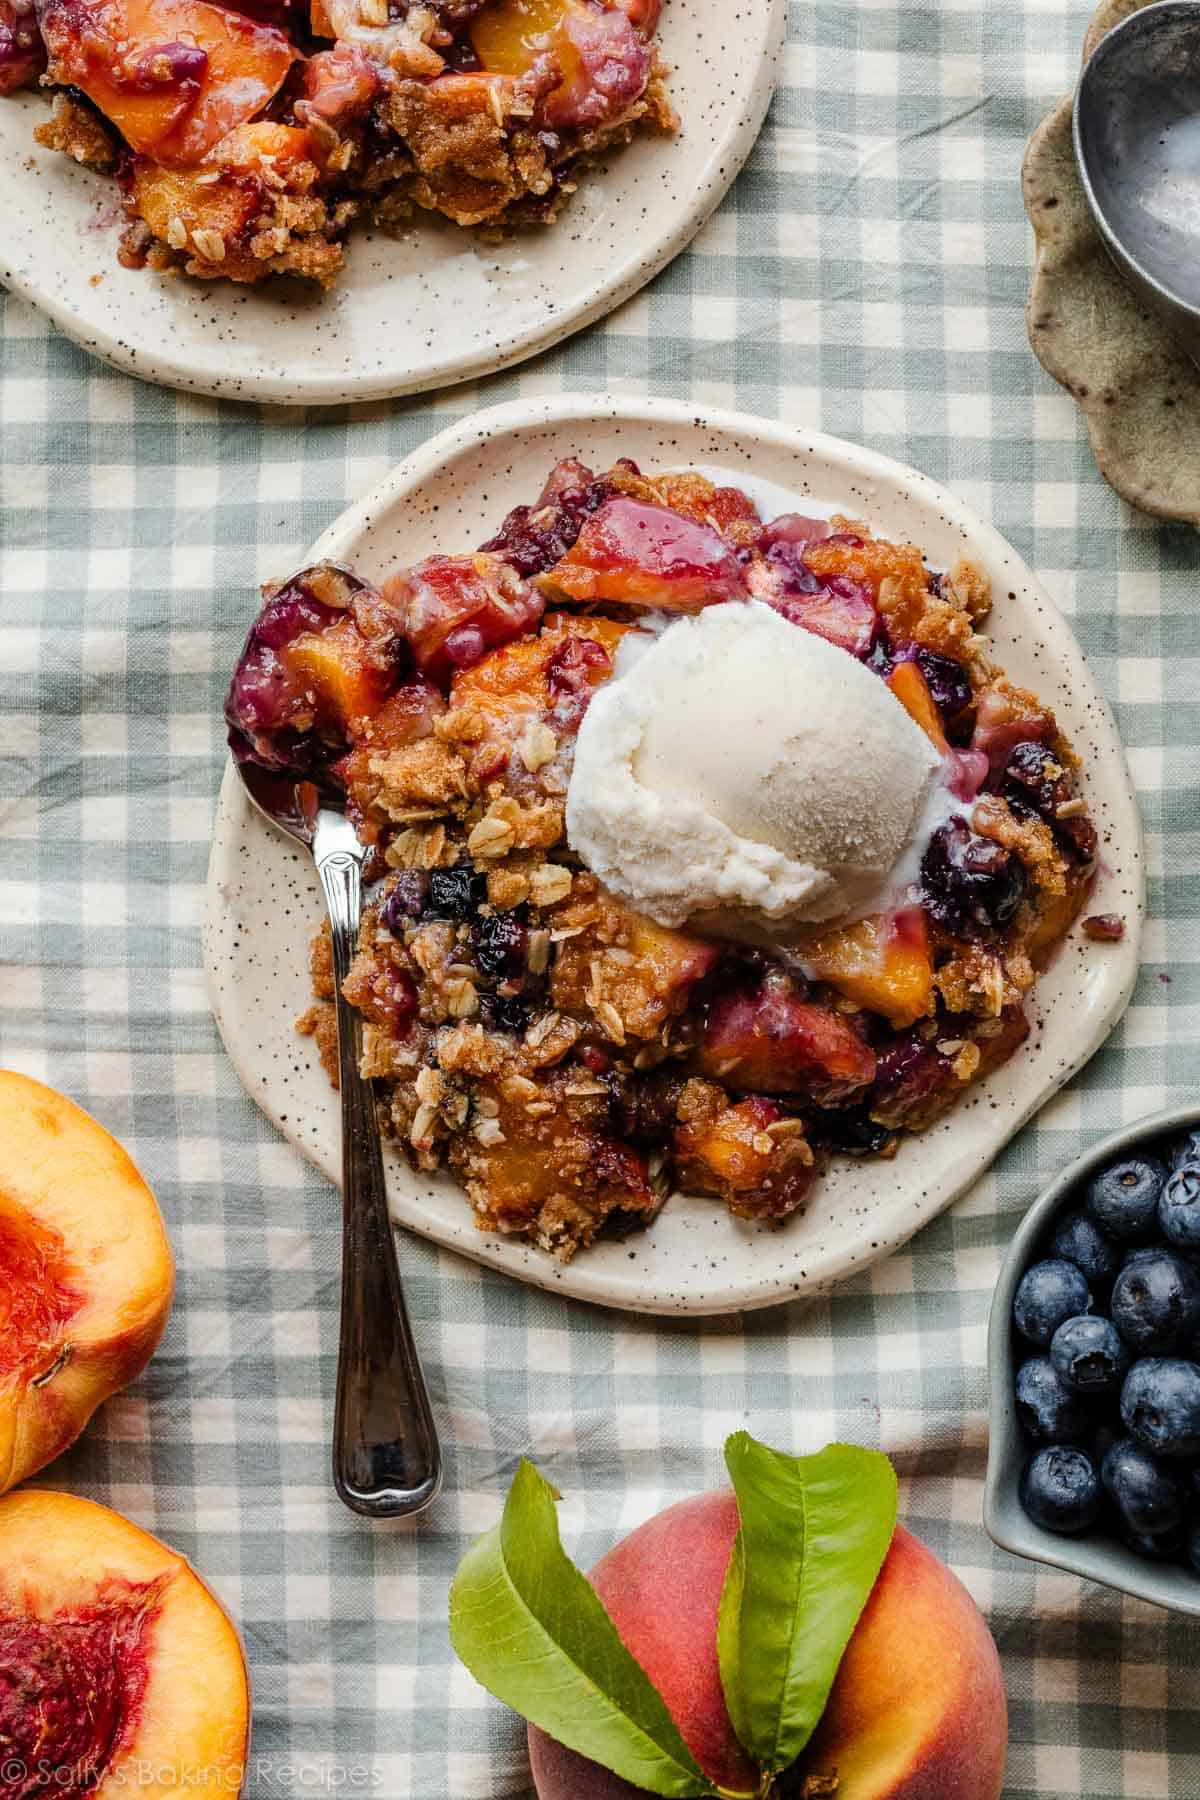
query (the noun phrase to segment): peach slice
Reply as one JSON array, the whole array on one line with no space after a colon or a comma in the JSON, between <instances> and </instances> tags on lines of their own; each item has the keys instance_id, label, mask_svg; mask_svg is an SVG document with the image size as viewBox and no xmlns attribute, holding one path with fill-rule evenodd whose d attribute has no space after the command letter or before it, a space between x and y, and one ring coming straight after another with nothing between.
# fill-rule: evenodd
<instances>
[{"instance_id":1,"label":"peach slice","mask_svg":"<svg viewBox=\"0 0 1200 1800\"><path fill-rule=\"evenodd\" d=\"M933 974L924 915L914 907L899 915L869 916L850 926L830 930L795 946L812 978L826 982L849 999L887 1018L896 1029L904 1029L934 1010Z\"/></svg>"},{"instance_id":2,"label":"peach slice","mask_svg":"<svg viewBox=\"0 0 1200 1800\"><path fill-rule=\"evenodd\" d=\"M907 661L898 664L887 678L887 684L897 699L942 755L950 755L950 746L945 736L939 710L921 670L915 662Z\"/></svg>"},{"instance_id":3,"label":"peach slice","mask_svg":"<svg viewBox=\"0 0 1200 1800\"><path fill-rule=\"evenodd\" d=\"M550 591L580 602L604 601L676 612L695 612L708 605L746 596L743 571L732 549L712 526L678 514L665 507L618 495L586 519L573 547L539 581Z\"/></svg>"},{"instance_id":4,"label":"peach slice","mask_svg":"<svg viewBox=\"0 0 1200 1800\"><path fill-rule=\"evenodd\" d=\"M99 1405L142 1372L162 1334L172 1298L174 1264L155 1198L126 1153L94 1119L62 1095L16 1072L0 1071L0 1382L0 1494L42 1467L75 1441Z\"/></svg>"},{"instance_id":5,"label":"peach slice","mask_svg":"<svg viewBox=\"0 0 1200 1800\"><path fill-rule=\"evenodd\" d=\"M238 1634L221 1606L183 1558L124 1518L91 1500L29 1488L0 1500L0 1742L4 1756L0 1792L17 1800L40 1789L65 1796L88 1792L103 1800L134 1792L143 1800L188 1793L218 1794L235 1800L243 1781L249 1730L249 1684Z\"/></svg>"},{"instance_id":6,"label":"peach slice","mask_svg":"<svg viewBox=\"0 0 1200 1800\"><path fill-rule=\"evenodd\" d=\"M848 1800L1000 1800L1006 1756L1008 1718L997 1647L974 1603L950 1570L900 1526L870 1598L846 1651L822 1719L804 1754L780 1785L787 1794L825 1793ZM733 1494L725 1490L681 1502L639 1527L600 1562L590 1576L622 1639L657 1687L692 1753L711 1780L735 1792L758 1793L758 1777L736 1742L725 1707L715 1645L717 1608L739 1515ZM638 1789L530 1727L528 1744L538 1800L635 1800Z\"/></svg>"},{"instance_id":7,"label":"peach slice","mask_svg":"<svg viewBox=\"0 0 1200 1800\"><path fill-rule=\"evenodd\" d=\"M227 134L260 113L279 88L297 54L282 32L208 0L39 0L39 21L50 56L50 76L57 83L78 87L119 131L132 149L169 167L194 167Z\"/></svg>"}]
</instances>

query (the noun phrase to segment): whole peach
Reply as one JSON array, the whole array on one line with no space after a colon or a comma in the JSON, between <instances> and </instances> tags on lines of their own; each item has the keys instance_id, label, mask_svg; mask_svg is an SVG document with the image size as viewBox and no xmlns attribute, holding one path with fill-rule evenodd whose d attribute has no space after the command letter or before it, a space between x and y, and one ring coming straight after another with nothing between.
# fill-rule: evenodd
<instances>
[{"instance_id":1,"label":"whole peach","mask_svg":"<svg viewBox=\"0 0 1200 1800\"><path fill-rule=\"evenodd\" d=\"M1006 1756L1007 1712L998 1654L983 1617L951 1570L900 1526L845 1654L822 1719L801 1760L785 1779L781 1792L803 1793L804 1777L837 1775L836 1800L1000 1800ZM736 1742L724 1703L715 1646L716 1613L738 1517L733 1493L725 1490L679 1503L637 1529L600 1562L590 1576L622 1639L653 1680L697 1761L714 1783L736 1792L755 1792L757 1773ZM539 1800L635 1800L639 1790L531 1727L528 1746Z\"/></svg>"}]
</instances>

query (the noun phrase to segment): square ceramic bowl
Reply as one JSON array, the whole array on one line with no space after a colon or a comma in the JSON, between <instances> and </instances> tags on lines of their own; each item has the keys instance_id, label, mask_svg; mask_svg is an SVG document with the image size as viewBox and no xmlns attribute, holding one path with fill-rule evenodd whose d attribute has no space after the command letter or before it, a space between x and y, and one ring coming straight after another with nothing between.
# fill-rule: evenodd
<instances>
[{"instance_id":1,"label":"square ceramic bowl","mask_svg":"<svg viewBox=\"0 0 1200 1800\"><path fill-rule=\"evenodd\" d=\"M994 1292L989 1323L990 1435L983 1522L994 1543L1014 1554L1093 1580L1128 1594L1200 1618L1200 1579L1179 1564L1155 1564L1141 1557L1103 1530L1077 1538L1047 1532L1026 1516L1018 1498L1021 1470L1032 1451L1015 1412L1012 1308L1015 1289L1059 1213L1076 1203L1084 1181L1105 1163L1200 1125L1200 1106L1193 1105L1145 1117L1107 1137L1066 1167L1029 1209L1009 1246Z\"/></svg>"}]
</instances>

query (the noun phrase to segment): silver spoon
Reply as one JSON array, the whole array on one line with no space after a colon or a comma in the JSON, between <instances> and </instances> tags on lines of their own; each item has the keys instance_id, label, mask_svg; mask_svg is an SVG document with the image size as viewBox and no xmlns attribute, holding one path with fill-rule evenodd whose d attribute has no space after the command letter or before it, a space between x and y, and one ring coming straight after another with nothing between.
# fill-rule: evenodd
<instances>
[{"instance_id":1,"label":"silver spoon","mask_svg":"<svg viewBox=\"0 0 1200 1800\"><path fill-rule=\"evenodd\" d=\"M1108 254L1141 298L1173 328L1185 349L1200 361L1200 4L1195 0L1164 0L1129 15L1098 43L1083 72L1074 104L1073 131L1077 165L1085 198Z\"/></svg>"},{"instance_id":2,"label":"silver spoon","mask_svg":"<svg viewBox=\"0 0 1200 1800\"><path fill-rule=\"evenodd\" d=\"M361 913L363 849L351 824L330 796L312 783L269 772L251 762L236 763L248 799L267 820L311 850L325 898L331 928L340 1075L343 1185L343 1251L340 1335L333 1449L333 1474L337 1494L352 1511L374 1519L412 1516L431 1504L441 1485L441 1454L428 1395L402 1292L395 1237L387 1208L379 1127L372 1088L360 1073L361 1025L358 1013L342 998L342 983L357 948Z\"/></svg>"}]
</instances>

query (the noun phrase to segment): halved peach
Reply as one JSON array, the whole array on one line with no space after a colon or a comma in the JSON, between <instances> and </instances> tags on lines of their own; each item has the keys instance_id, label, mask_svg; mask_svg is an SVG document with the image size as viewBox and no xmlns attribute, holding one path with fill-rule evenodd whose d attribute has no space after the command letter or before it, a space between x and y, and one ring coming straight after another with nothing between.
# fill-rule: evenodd
<instances>
[{"instance_id":1,"label":"halved peach","mask_svg":"<svg viewBox=\"0 0 1200 1800\"><path fill-rule=\"evenodd\" d=\"M297 53L282 32L208 0L39 0L38 17L50 56L50 77L57 83L78 87L119 131L133 150L171 167L193 167L227 134L260 113L281 85Z\"/></svg>"},{"instance_id":2,"label":"halved peach","mask_svg":"<svg viewBox=\"0 0 1200 1800\"><path fill-rule=\"evenodd\" d=\"M155 1198L124 1150L93 1118L64 1096L18 1073L0 1070L0 1494L39 1469L74 1442L100 1404L135 1378L150 1359L165 1326L173 1289L173 1259Z\"/></svg>"},{"instance_id":3,"label":"halved peach","mask_svg":"<svg viewBox=\"0 0 1200 1800\"><path fill-rule=\"evenodd\" d=\"M188 1793L217 1794L235 1800L244 1779L250 1716L247 1671L238 1635L220 1604L183 1558L118 1514L90 1500L29 1488L0 1500L0 1740L5 1794L89 1792L101 1800L132 1792L147 1800Z\"/></svg>"},{"instance_id":4,"label":"halved peach","mask_svg":"<svg viewBox=\"0 0 1200 1800\"><path fill-rule=\"evenodd\" d=\"M795 949L814 978L825 982L850 999L887 1018L896 1029L904 1029L933 1010L933 971L923 913L913 907L901 915L873 915L846 927L831 929L798 944Z\"/></svg>"}]
</instances>

